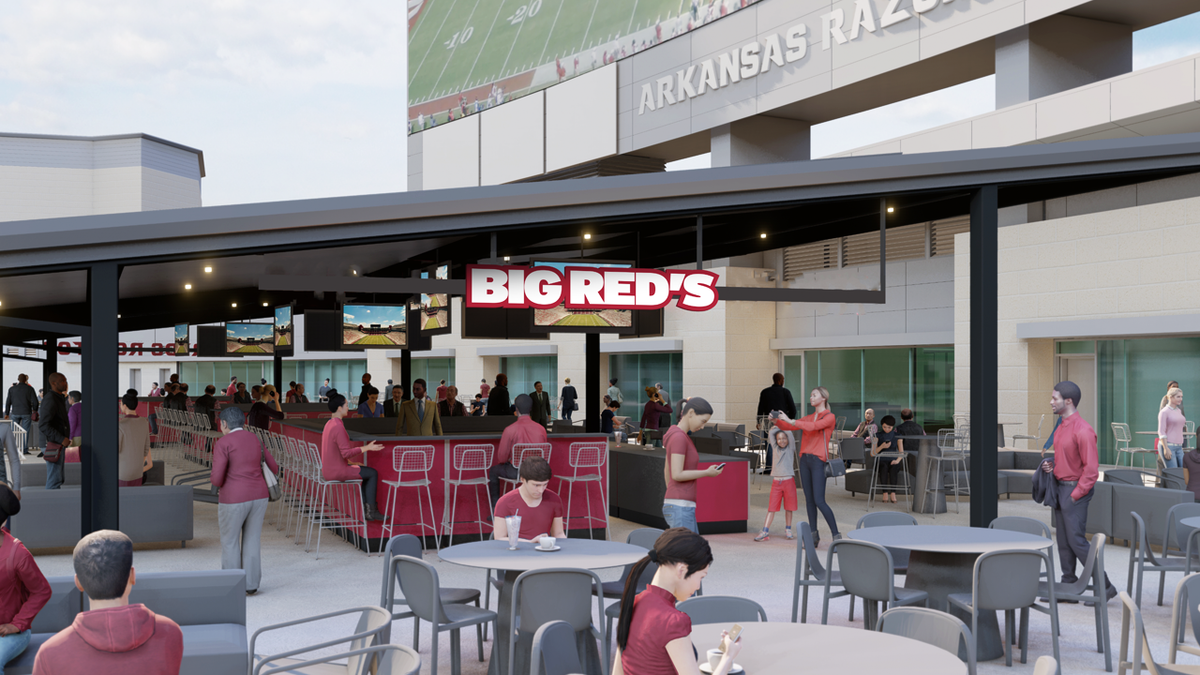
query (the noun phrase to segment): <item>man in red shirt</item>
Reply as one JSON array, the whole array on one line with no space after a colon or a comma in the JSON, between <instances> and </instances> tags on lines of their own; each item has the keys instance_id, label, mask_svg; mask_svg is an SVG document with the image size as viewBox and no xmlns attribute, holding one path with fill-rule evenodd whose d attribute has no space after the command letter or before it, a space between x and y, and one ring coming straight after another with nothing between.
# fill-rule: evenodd
<instances>
[{"instance_id":1,"label":"man in red shirt","mask_svg":"<svg viewBox=\"0 0 1200 675\"><path fill-rule=\"evenodd\" d=\"M516 421L504 429L495 458L495 465L490 468L488 474L488 486L490 499L494 508L499 498L499 478L504 477L510 479L517 478L519 474L517 467L512 464L512 449L515 444L534 443L547 443L546 428L532 420L530 415L533 405L532 398L525 394L519 394L514 402L519 415Z\"/></svg>"},{"instance_id":2,"label":"man in red shirt","mask_svg":"<svg viewBox=\"0 0 1200 675\"><path fill-rule=\"evenodd\" d=\"M1076 410L1082 396L1080 388L1074 382L1064 381L1055 385L1051 400L1052 412L1062 418L1054 437L1054 459L1041 464L1043 472L1053 472L1058 487L1057 498L1054 514L1062 576L1061 583L1069 584L1077 581L1076 564L1086 560L1090 545L1085 537L1088 508L1098 476L1097 434L1093 428ZM1114 598L1118 592L1106 576L1105 582L1108 600Z\"/></svg>"},{"instance_id":3,"label":"man in red shirt","mask_svg":"<svg viewBox=\"0 0 1200 675\"><path fill-rule=\"evenodd\" d=\"M496 541L506 541L508 534L505 516L521 515L519 540L536 541L542 536L566 538L563 521L564 506L561 498L547 487L552 474L549 464L544 458L535 456L524 459L520 468L520 486L499 499L494 510L494 529Z\"/></svg>"},{"instance_id":4,"label":"man in red shirt","mask_svg":"<svg viewBox=\"0 0 1200 675\"><path fill-rule=\"evenodd\" d=\"M74 674L85 670L90 675L178 675L182 663L183 639L179 626L169 618L157 615L142 604L129 604L129 596L136 581L132 565L133 549L131 540L122 532L101 530L85 536L75 547L73 559L76 586L89 596L91 610L76 615L73 624L48 640L37 652L33 670L34 675Z\"/></svg>"}]
</instances>

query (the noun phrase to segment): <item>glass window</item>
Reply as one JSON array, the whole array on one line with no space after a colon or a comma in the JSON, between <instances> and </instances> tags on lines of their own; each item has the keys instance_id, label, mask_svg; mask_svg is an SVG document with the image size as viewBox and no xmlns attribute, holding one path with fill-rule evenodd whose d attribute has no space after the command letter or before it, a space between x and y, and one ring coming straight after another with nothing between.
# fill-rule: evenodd
<instances>
[{"instance_id":1,"label":"glass window","mask_svg":"<svg viewBox=\"0 0 1200 675\"><path fill-rule=\"evenodd\" d=\"M912 408L919 423L928 430L953 426L954 398L954 347L920 347L914 349L913 383Z\"/></svg>"},{"instance_id":2,"label":"glass window","mask_svg":"<svg viewBox=\"0 0 1200 675\"><path fill-rule=\"evenodd\" d=\"M819 352L817 378L813 378L810 369L806 388L796 400L799 408L802 400L805 414L811 413L812 409L808 404L809 394L812 388L823 385L829 392L829 408L836 416L845 416L847 421L859 419L862 411L863 357L863 350L827 350Z\"/></svg>"},{"instance_id":3,"label":"glass window","mask_svg":"<svg viewBox=\"0 0 1200 675\"><path fill-rule=\"evenodd\" d=\"M631 354L610 354L609 359L609 377L618 379L617 387L621 390L625 403L620 413L633 415L644 406L647 399L645 388L661 383L670 399L669 403L674 410L675 403L683 397L682 368L683 355L679 352ZM607 383L603 383L602 391L607 391ZM635 415L640 417L640 411Z\"/></svg>"},{"instance_id":4,"label":"glass window","mask_svg":"<svg viewBox=\"0 0 1200 675\"><path fill-rule=\"evenodd\" d=\"M535 356L531 357L501 357L501 370L508 378L508 389L510 398L514 400L520 394L534 391L534 383L540 381L544 389L553 397L558 396L556 391L559 383L557 373L557 356Z\"/></svg>"},{"instance_id":5,"label":"glass window","mask_svg":"<svg viewBox=\"0 0 1200 675\"><path fill-rule=\"evenodd\" d=\"M1057 342L1057 354L1093 354L1096 350L1096 341L1061 341Z\"/></svg>"},{"instance_id":6,"label":"glass window","mask_svg":"<svg viewBox=\"0 0 1200 675\"><path fill-rule=\"evenodd\" d=\"M874 409L877 420L888 414L894 416L899 424L901 409L910 406L911 376L910 363L912 349L902 348L900 349L873 349L863 350L863 377L864 389L862 409L845 412L837 412L838 415L847 415L847 421L860 418L866 408Z\"/></svg>"}]
</instances>

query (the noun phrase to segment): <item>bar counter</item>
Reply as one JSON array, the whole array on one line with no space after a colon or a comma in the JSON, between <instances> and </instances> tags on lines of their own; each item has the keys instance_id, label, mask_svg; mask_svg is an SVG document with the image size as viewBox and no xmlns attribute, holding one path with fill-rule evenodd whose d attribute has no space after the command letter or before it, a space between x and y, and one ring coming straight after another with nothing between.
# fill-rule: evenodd
<instances>
[{"instance_id":1,"label":"bar counter","mask_svg":"<svg viewBox=\"0 0 1200 675\"><path fill-rule=\"evenodd\" d=\"M632 444L623 444L610 447L611 480L609 487L610 515L651 527L666 528L666 523L661 513L666 489L665 474L666 453L664 449ZM701 534L746 533L749 505L749 476L750 464L748 459L717 454L699 453L698 470L725 462L726 467L720 476L697 480L697 524Z\"/></svg>"}]
</instances>

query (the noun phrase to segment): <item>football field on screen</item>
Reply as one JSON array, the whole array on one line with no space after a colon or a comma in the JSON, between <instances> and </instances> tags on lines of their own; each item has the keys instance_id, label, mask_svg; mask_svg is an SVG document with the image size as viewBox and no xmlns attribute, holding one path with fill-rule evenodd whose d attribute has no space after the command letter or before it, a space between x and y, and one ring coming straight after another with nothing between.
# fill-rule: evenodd
<instances>
[{"instance_id":1,"label":"football field on screen","mask_svg":"<svg viewBox=\"0 0 1200 675\"><path fill-rule=\"evenodd\" d=\"M554 62L556 58L571 58L580 53L580 71L591 70L591 49L596 48L598 60L606 48L612 49L612 41L691 9L691 0L426 0L409 37L409 105L450 95ZM628 40L621 43L630 52Z\"/></svg>"}]
</instances>

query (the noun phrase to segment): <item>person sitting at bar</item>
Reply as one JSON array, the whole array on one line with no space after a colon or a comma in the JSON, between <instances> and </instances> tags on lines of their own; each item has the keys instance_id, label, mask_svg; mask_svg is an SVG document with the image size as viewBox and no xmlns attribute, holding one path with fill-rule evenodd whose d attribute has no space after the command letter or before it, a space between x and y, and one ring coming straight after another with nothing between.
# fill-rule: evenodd
<instances>
[{"instance_id":1,"label":"person sitting at bar","mask_svg":"<svg viewBox=\"0 0 1200 675\"><path fill-rule=\"evenodd\" d=\"M649 399L645 404L642 417L640 421L641 436L647 431L656 431L660 429L660 425L663 420L662 415L667 414L665 420L669 422L672 409L668 403L661 397L661 393L656 386L649 386L644 389Z\"/></svg>"},{"instance_id":2,"label":"person sitting at bar","mask_svg":"<svg viewBox=\"0 0 1200 675\"><path fill-rule=\"evenodd\" d=\"M194 403L194 412L198 414L202 414L208 417L209 421L212 425L213 430L217 430L217 426L215 421L217 404L215 396L216 390L215 386L210 384L205 387L205 392L203 396L197 398Z\"/></svg>"},{"instance_id":3,"label":"person sitting at bar","mask_svg":"<svg viewBox=\"0 0 1200 675\"><path fill-rule=\"evenodd\" d=\"M142 604L129 604L129 596L136 582L136 574L132 565L133 545L129 537L118 531L100 530L84 537L75 547L73 557L76 586L89 597L89 610L76 615L72 624L51 638L38 650L33 669L34 675L62 675L86 672L90 675L178 675L182 664L183 636L180 627L169 618L156 614Z\"/></svg>"},{"instance_id":4,"label":"person sitting at bar","mask_svg":"<svg viewBox=\"0 0 1200 675\"><path fill-rule=\"evenodd\" d=\"M447 387L446 397L438 403L439 417L466 416L467 412L463 404L457 400L458 390L455 385L451 385Z\"/></svg>"},{"instance_id":5,"label":"person sitting at bar","mask_svg":"<svg viewBox=\"0 0 1200 675\"><path fill-rule=\"evenodd\" d=\"M477 393L471 404L471 416L484 416L485 403L483 400L482 394Z\"/></svg>"},{"instance_id":6,"label":"person sitting at bar","mask_svg":"<svg viewBox=\"0 0 1200 675\"><path fill-rule=\"evenodd\" d=\"M601 415L601 433L607 434L611 437L614 431L614 420L616 413L619 409L621 403L609 399L606 395L606 408Z\"/></svg>"},{"instance_id":7,"label":"person sitting at bar","mask_svg":"<svg viewBox=\"0 0 1200 675\"><path fill-rule=\"evenodd\" d=\"M0 528L0 674L4 671L5 665L22 654L31 640L31 624L35 617L52 597L52 589L33 557L21 542L6 530ZM18 495L5 484L0 483L0 524L20 512L21 504Z\"/></svg>"},{"instance_id":8,"label":"person sitting at bar","mask_svg":"<svg viewBox=\"0 0 1200 675\"><path fill-rule=\"evenodd\" d=\"M896 435L898 443L897 448L900 452L915 453L919 451L920 441L913 437L926 436L925 429L915 422L915 414L911 409L905 408L901 410L901 423L896 429Z\"/></svg>"},{"instance_id":9,"label":"person sitting at bar","mask_svg":"<svg viewBox=\"0 0 1200 675\"><path fill-rule=\"evenodd\" d=\"M511 414L509 393L507 387L508 380L505 374L501 373L496 376L496 385L490 388L489 392L485 394L487 402L486 414L490 416L499 416Z\"/></svg>"},{"instance_id":10,"label":"person sitting at bar","mask_svg":"<svg viewBox=\"0 0 1200 675\"><path fill-rule=\"evenodd\" d=\"M877 443L871 450L871 455L875 456L884 453L894 455L899 452L897 434L895 427L895 417L886 414L881 421L880 431L876 437ZM877 459L876 468L879 476L877 485L895 488L898 484L898 479L905 456L901 453L898 457ZM896 503L896 493L884 491L882 502Z\"/></svg>"},{"instance_id":11,"label":"person sitting at bar","mask_svg":"<svg viewBox=\"0 0 1200 675\"><path fill-rule=\"evenodd\" d=\"M412 384L413 398L401 404L395 430L396 435L421 436L441 436L443 433L437 406L433 400L426 395L426 384L424 379L417 379Z\"/></svg>"},{"instance_id":12,"label":"person sitting at bar","mask_svg":"<svg viewBox=\"0 0 1200 675\"><path fill-rule=\"evenodd\" d=\"M394 418L399 417L401 404L403 403L403 389L399 385L391 387L391 396L384 404L384 417Z\"/></svg>"},{"instance_id":13,"label":"person sitting at bar","mask_svg":"<svg viewBox=\"0 0 1200 675\"><path fill-rule=\"evenodd\" d=\"M377 418L384 416L384 407L378 401L379 392L377 388L367 384L362 391L366 394L366 399L361 402L357 410L358 415L362 417Z\"/></svg>"},{"instance_id":14,"label":"person sitting at bar","mask_svg":"<svg viewBox=\"0 0 1200 675\"><path fill-rule=\"evenodd\" d=\"M496 464L489 469L488 489L493 508L499 499L499 477L511 479L517 478L519 474L518 468L512 464L512 449L515 444L538 443L547 443L547 435L545 427L537 424L530 416L533 405L532 399L527 394L519 394L515 402L519 418L504 429L495 458Z\"/></svg>"},{"instance_id":15,"label":"person sitting at bar","mask_svg":"<svg viewBox=\"0 0 1200 675\"><path fill-rule=\"evenodd\" d=\"M237 382L235 391L232 400L234 404L251 404L253 400L250 393L247 392L245 383L241 382Z\"/></svg>"},{"instance_id":16,"label":"person sitting at bar","mask_svg":"<svg viewBox=\"0 0 1200 675\"><path fill-rule=\"evenodd\" d=\"M295 403L308 403L310 402L308 398L305 394L305 385L302 383L297 383L296 390L297 394Z\"/></svg>"},{"instance_id":17,"label":"person sitting at bar","mask_svg":"<svg viewBox=\"0 0 1200 675\"><path fill-rule=\"evenodd\" d=\"M496 541L507 541L508 533L505 517L516 515L521 517L520 531L518 536L520 540L537 542L542 536L566 538L563 519L564 507L561 498L554 492L547 489L552 474L548 462L542 457L532 456L523 460L519 472L520 483L518 489L508 492L496 502L494 513L494 532Z\"/></svg>"},{"instance_id":18,"label":"person sitting at bar","mask_svg":"<svg viewBox=\"0 0 1200 675\"><path fill-rule=\"evenodd\" d=\"M297 383L293 381L289 381L289 389L285 396L285 402L290 404L291 403L299 403L299 394L297 390Z\"/></svg>"},{"instance_id":19,"label":"person sitting at bar","mask_svg":"<svg viewBox=\"0 0 1200 675\"><path fill-rule=\"evenodd\" d=\"M360 446L352 445L345 427L344 419L349 413L348 400L335 389L328 391L328 407L334 416L323 427L321 449L323 479L330 481L342 481L361 480L361 491L367 520L382 521L386 518L377 509L376 497L378 482L378 472L373 468L366 466L363 452L380 451L383 447L377 440Z\"/></svg>"},{"instance_id":20,"label":"person sitting at bar","mask_svg":"<svg viewBox=\"0 0 1200 675\"><path fill-rule=\"evenodd\" d=\"M150 431L148 421L137 415L137 391L130 388L122 397L119 405L122 416L119 420L118 475L120 486L142 486L144 472L153 466L151 455Z\"/></svg>"},{"instance_id":21,"label":"person sitting at bar","mask_svg":"<svg viewBox=\"0 0 1200 675\"><path fill-rule=\"evenodd\" d=\"M239 383L237 377L233 376L231 378L229 386L225 389L225 396L232 397L240 390L244 390L244 383Z\"/></svg>"},{"instance_id":22,"label":"person sitting at bar","mask_svg":"<svg viewBox=\"0 0 1200 675\"><path fill-rule=\"evenodd\" d=\"M250 425L263 430L269 430L271 419L283 419L284 415L279 404L277 391L273 385L262 385L260 397L252 406L247 415L247 420Z\"/></svg>"}]
</instances>

